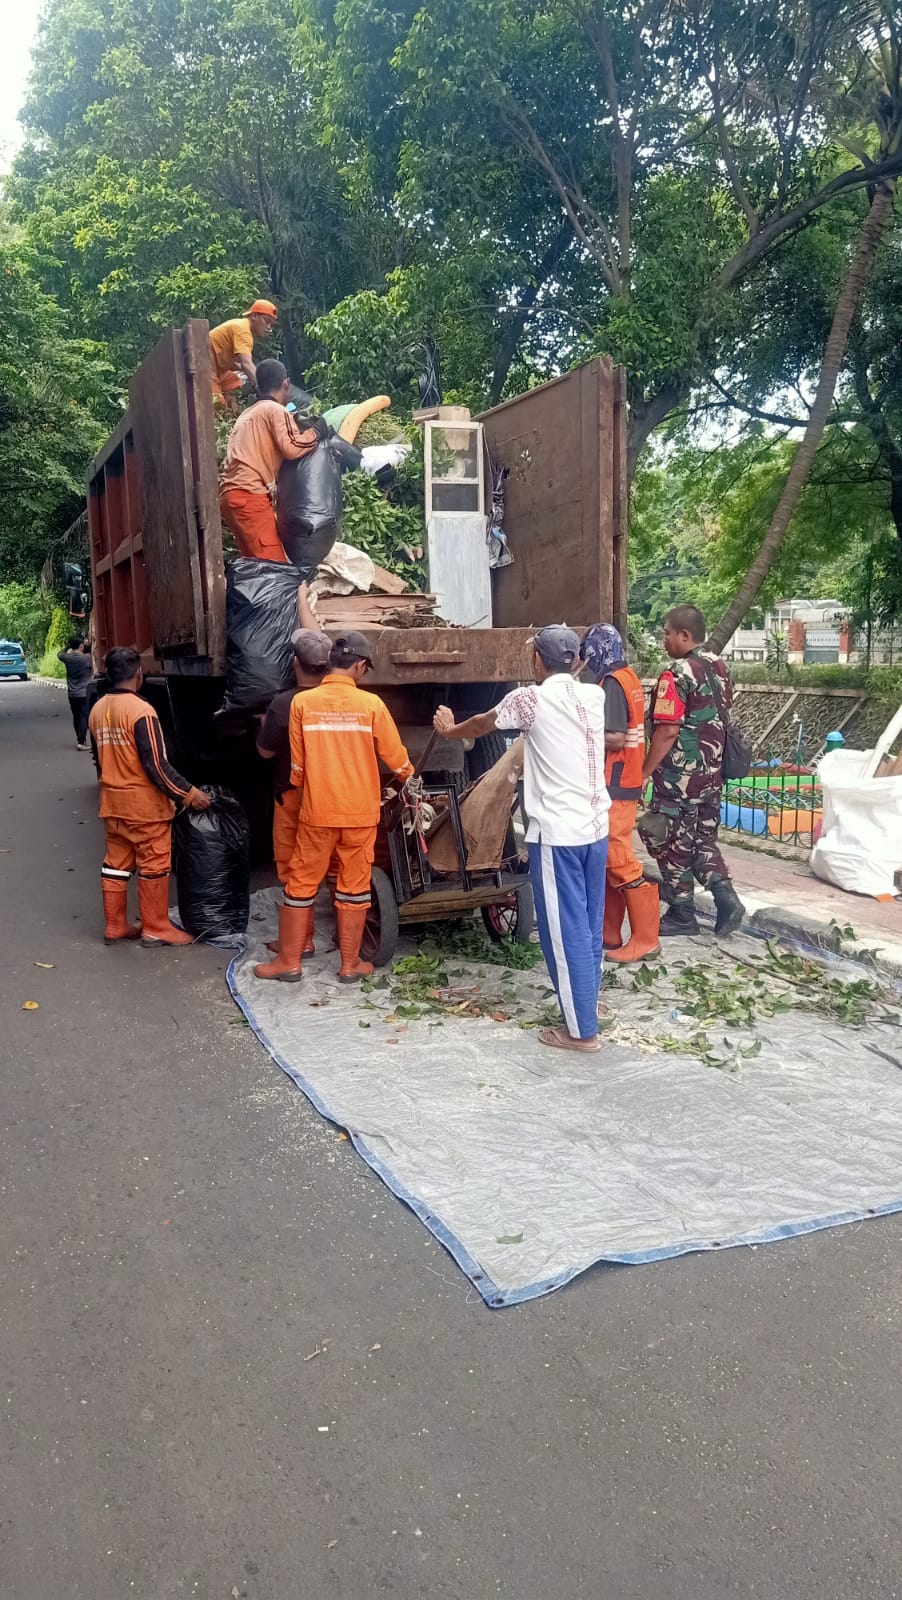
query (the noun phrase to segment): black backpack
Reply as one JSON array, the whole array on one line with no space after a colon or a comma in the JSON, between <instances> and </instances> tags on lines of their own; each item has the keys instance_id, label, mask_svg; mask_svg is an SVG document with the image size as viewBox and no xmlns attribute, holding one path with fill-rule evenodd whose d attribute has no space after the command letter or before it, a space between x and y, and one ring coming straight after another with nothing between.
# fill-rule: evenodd
<instances>
[{"instance_id":1,"label":"black backpack","mask_svg":"<svg viewBox=\"0 0 902 1600\"><path fill-rule=\"evenodd\" d=\"M724 729L724 743L722 761L722 776L725 781L745 778L750 772L754 754L752 743L742 728L733 722L731 715L725 707L721 682L717 673L709 669L705 662L706 673Z\"/></svg>"}]
</instances>

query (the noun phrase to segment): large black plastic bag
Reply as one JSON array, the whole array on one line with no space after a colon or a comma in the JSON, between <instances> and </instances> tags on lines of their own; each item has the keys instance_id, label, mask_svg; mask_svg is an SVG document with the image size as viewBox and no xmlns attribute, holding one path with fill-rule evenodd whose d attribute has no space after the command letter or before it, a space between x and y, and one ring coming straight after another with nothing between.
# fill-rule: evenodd
<instances>
[{"instance_id":1,"label":"large black plastic bag","mask_svg":"<svg viewBox=\"0 0 902 1600\"><path fill-rule=\"evenodd\" d=\"M275 693L294 684L293 650L291 636L298 625L297 592L302 575L293 565L239 557L228 566L226 577L226 663L227 685L223 709L254 711L265 708Z\"/></svg>"},{"instance_id":2,"label":"large black plastic bag","mask_svg":"<svg viewBox=\"0 0 902 1600\"><path fill-rule=\"evenodd\" d=\"M342 459L338 449L333 449L332 441L324 441L302 459L282 462L277 481L276 512L278 533L289 560L299 569L307 581L314 576L317 567L328 553L338 536L342 514Z\"/></svg>"},{"instance_id":3,"label":"large black plastic bag","mask_svg":"<svg viewBox=\"0 0 902 1600\"><path fill-rule=\"evenodd\" d=\"M246 931L249 918L249 887L251 832L249 822L238 800L226 789L210 789L214 801L207 811L184 810L176 819L174 826L175 863L179 913L184 928L194 937L240 934Z\"/></svg>"}]
</instances>

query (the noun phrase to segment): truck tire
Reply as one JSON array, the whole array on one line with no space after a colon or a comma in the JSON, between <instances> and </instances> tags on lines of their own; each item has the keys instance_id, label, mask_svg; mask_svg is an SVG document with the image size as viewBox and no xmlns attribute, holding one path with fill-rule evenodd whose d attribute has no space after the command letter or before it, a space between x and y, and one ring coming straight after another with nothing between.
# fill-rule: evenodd
<instances>
[{"instance_id":1,"label":"truck tire","mask_svg":"<svg viewBox=\"0 0 902 1600\"><path fill-rule=\"evenodd\" d=\"M390 962L396 949L399 932L399 917L398 906L391 880L385 871L378 867L373 867L371 877L372 902L366 920L360 952L361 959L372 963L375 968L383 967Z\"/></svg>"},{"instance_id":2,"label":"truck tire","mask_svg":"<svg viewBox=\"0 0 902 1600\"><path fill-rule=\"evenodd\" d=\"M489 938L497 944L508 938L516 943L529 944L535 925L534 897L531 885L526 881L515 890L504 900L481 907L481 914Z\"/></svg>"},{"instance_id":3,"label":"truck tire","mask_svg":"<svg viewBox=\"0 0 902 1600\"><path fill-rule=\"evenodd\" d=\"M491 769L505 752L507 747L505 737L501 732L494 731L476 739L472 749L465 754L465 766L467 782L472 783Z\"/></svg>"}]
</instances>

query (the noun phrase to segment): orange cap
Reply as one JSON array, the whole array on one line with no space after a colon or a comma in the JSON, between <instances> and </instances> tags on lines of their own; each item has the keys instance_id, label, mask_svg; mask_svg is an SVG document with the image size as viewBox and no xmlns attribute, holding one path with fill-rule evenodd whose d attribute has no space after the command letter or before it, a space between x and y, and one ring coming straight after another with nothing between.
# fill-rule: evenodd
<instances>
[{"instance_id":1,"label":"orange cap","mask_svg":"<svg viewBox=\"0 0 902 1600\"><path fill-rule=\"evenodd\" d=\"M275 321L278 317L277 307L271 302L263 299L257 299L243 315L248 316L256 314L263 315Z\"/></svg>"}]
</instances>

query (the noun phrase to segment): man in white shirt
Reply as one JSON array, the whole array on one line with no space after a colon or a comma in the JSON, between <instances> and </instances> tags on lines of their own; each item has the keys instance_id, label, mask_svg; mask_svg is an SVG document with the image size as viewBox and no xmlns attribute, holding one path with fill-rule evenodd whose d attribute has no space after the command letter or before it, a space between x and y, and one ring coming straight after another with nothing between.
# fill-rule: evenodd
<instances>
[{"instance_id":1,"label":"man in white shirt","mask_svg":"<svg viewBox=\"0 0 902 1600\"><path fill-rule=\"evenodd\" d=\"M453 713L442 705L435 714L434 727L445 738L474 739L494 730L520 730L525 737L524 770L525 809L530 822L526 836L541 946L561 1005L564 1025L540 1030L539 1038L544 1044L581 1051L598 1050L597 1012L601 973L609 801L605 780L604 699L595 685L576 682L571 674L579 656L579 636L563 625L543 628L533 640L535 685L512 690L494 709L455 725Z\"/></svg>"}]
</instances>

